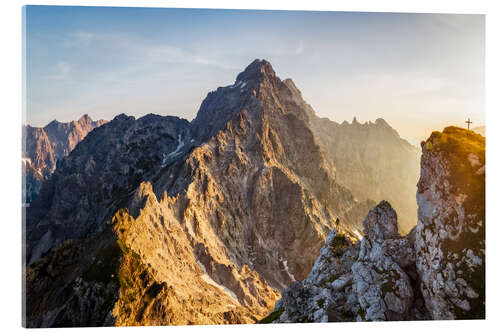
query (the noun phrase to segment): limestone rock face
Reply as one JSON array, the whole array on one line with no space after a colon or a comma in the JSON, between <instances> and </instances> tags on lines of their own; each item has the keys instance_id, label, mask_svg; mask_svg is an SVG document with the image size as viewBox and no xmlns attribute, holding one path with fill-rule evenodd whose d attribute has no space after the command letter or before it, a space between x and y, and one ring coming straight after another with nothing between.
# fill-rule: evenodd
<instances>
[{"instance_id":1,"label":"limestone rock face","mask_svg":"<svg viewBox=\"0 0 500 333\"><path fill-rule=\"evenodd\" d=\"M275 304L275 322L308 322L353 321L410 320L428 319L428 315L419 292L413 289L418 283L413 245L408 238L400 236L397 227L397 215L388 202L383 201L369 212L363 223L366 237L353 244L335 230L330 234L308 278L301 282L295 282L282 293L283 298Z\"/></svg>"},{"instance_id":2,"label":"limestone rock face","mask_svg":"<svg viewBox=\"0 0 500 333\"><path fill-rule=\"evenodd\" d=\"M415 236L415 244L418 271L422 278L422 290L427 306L434 319L467 319L484 318L485 279L485 139L480 135L455 127L448 127L442 133L434 132L427 141L422 142L421 176L418 185L417 201L419 205L417 226Z\"/></svg>"},{"instance_id":3,"label":"limestone rock face","mask_svg":"<svg viewBox=\"0 0 500 333\"><path fill-rule=\"evenodd\" d=\"M79 142L83 140L87 134L95 128L102 125L107 122L104 120L93 121L88 115L84 115L78 121L74 121L67 123L62 123L55 120L42 128L34 127L28 125L23 127L23 179L27 179L26 183L23 187L23 202L30 203L38 193L43 180L47 179L55 169L57 160L69 154Z\"/></svg>"}]
</instances>

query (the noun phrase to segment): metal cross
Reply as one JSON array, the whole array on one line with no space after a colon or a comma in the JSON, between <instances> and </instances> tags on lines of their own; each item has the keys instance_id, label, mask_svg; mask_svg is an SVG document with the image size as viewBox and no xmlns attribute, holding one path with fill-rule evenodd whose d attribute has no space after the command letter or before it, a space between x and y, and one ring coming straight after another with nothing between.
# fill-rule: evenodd
<instances>
[{"instance_id":1,"label":"metal cross","mask_svg":"<svg viewBox=\"0 0 500 333\"><path fill-rule=\"evenodd\" d=\"M464 123L467 123L468 127L468 130L470 130L470 124L472 124L472 121L471 123L470 118L468 118L468 120Z\"/></svg>"}]
</instances>

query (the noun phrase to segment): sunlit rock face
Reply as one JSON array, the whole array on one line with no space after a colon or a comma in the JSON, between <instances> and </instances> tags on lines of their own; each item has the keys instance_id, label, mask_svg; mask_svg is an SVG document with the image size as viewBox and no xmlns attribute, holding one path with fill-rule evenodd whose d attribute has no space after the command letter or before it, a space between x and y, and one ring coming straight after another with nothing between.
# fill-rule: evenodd
<instances>
[{"instance_id":1,"label":"sunlit rock face","mask_svg":"<svg viewBox=\"0 0 500 333\"><path fill-rule=\"evenodd\" d=\"M485 139L480 135L455 127L448 127L442 133L434 132L422 145L421 176L418 185L417 199L419 206L415 242L418 270L423 282L422 290L427 306L434 319L463 319L484 318L485 312L485 191Z\"/></svg>"}]
</instances>

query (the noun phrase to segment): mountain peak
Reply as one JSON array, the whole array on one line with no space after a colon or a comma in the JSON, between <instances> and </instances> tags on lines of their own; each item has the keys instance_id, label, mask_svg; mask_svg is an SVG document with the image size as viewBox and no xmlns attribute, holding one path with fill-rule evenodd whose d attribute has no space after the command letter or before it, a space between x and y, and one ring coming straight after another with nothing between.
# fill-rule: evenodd
<instances>
[{"instance_id":1,"label":"mountain peak","mask_svg":"<svg viewBox=\"0 0 500 333\"><path fill-rule=\"evenodd\" d=\"M375 120L375 124L381 126L390 127L388 123L382 118L378 118Z\"/></svg>"},{"instance_id":2,"label":"mountain peak","mask_svg":"<svg viewBox=\"0 0 500 333\"><path fill-rule=\"evenodd\" d=\"M236 81L244 81L255 80L257 81L262 78L266 76L271 77L276 77L276 74L271 64L267 60L263 59L255 59L252 63L245 68L245 70L238 75Z\"/></svg>"},{"instance_id":3,"label":"mountain peak","mask_svg":"<svg viewBox=\"0 0 500 333\"><path fill-rule=\"evenodd\" d=\"M87 114L83 114L85 115L82 115L78 121L78 122L87 121L92 121L92 118Z\"/></svg>"}]
</instances>

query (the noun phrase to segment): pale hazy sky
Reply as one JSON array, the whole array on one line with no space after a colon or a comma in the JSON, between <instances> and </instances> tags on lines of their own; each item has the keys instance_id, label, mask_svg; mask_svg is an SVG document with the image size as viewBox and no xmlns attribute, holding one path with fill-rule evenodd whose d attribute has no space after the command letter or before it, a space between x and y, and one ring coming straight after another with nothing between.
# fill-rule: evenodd
<instances>
[{"instance_id":1,"label":"pale hazy sky","mask_svg":"<svg viewBox=\"0 0 500 333\"><path fill-rule=\"evenodd\" d=\"M269 60L280 78L292 78L319 116L327 117L338 122L356 117L362 122L382 117L406 139L429 135L431 131L452 124L463 126L467 116L477 125L484 125L484 15L393 14L371 13L164 9L28 6L26 10L27 66L27 123L41 127L52 120L71 121L87 113L93 118L111 119L119 113L140 116L149 113L179 116L191 120L209 91L233 83L237 74L256 58Z\"/></svg>"}]
</instances>

